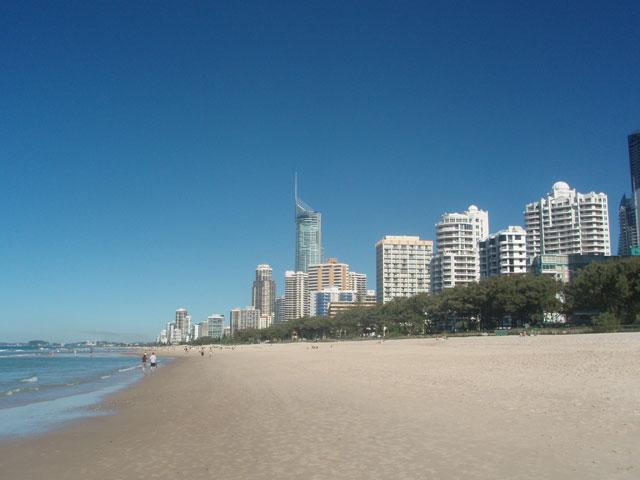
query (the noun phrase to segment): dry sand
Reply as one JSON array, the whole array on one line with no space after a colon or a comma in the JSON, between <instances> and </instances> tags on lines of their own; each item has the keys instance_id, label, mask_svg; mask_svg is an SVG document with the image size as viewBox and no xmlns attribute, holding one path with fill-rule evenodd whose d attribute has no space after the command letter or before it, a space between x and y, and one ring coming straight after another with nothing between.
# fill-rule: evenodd
<instances>
[{"instance_id":1,"label":"dry sand","mask_svg":"<svg viewBox=\"0 0 640 480\"><path fill-rule=\"evenodd\" d=\"M0 444L0 471L5 479L193 479L210 478L241 479L347 479L635 479L640 478L640 334L455 338L448 339L352 342L325 344L260 345L215 351L212 359L194 353L107 400L101 408L116 410L118 414L77 422L51 434Z\"/></svg>"}]
</instances>

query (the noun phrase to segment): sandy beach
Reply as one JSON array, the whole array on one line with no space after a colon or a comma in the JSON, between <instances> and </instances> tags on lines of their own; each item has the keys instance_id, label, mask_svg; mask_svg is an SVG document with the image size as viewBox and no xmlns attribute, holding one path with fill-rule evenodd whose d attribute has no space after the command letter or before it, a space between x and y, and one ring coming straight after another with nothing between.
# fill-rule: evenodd
<instances>
[{"instance_id":1,"label":"sandy beach","mask_svg":"<svg viewBox=\"0 0 640 480\"><path fill-rule=\"evenodd\" d=\"M634 479L640 477L640 334L625 334L519 337L488 337L331 343L245 346L215 351L212 358L193 352L154 373L135 386L111 397L98 407L116 414L79 421L45 435L0 443L0 470L6 479L247 479L285 478L296 479L420 479Z\"/></svg>"}]
</instances>

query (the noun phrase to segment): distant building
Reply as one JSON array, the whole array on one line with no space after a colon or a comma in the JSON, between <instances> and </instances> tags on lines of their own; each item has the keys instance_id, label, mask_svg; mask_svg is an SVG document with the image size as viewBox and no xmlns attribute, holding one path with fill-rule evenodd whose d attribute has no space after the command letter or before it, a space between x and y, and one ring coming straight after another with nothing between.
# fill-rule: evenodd
<instances>
[{"instance_id":1,"label":"distant building","mask_svg":"<svg viewBox=\"0 0 640 480\"><path fill-rule=\"evenodd\" d=\"M489 233L489 223L488 212L480 209L474 205L470 205L466 212L458 213L444 213L436 226L436 240L438 252L431 262L431 292L438 292L460 285L466 285L479 281L480 277L480 266L479 243L487 238Z\"/></svg>"},{"instance_id":2,"label":"distant building","mask_svg":"<svg viewBox=\"0 0 640 480\"><path fill-rule=\"evenodd\" d=\"M175 343L187 342L190 340L191 324L191 316L189 315L187 310L183 308L176 309L175 318L175 326L174 335L176 335L175 339L173 339ZM179 331L179 337L177 332Z\"/></svg>"},{"instance_id":3,"label":"distant building","mask_svg":"<svg viewBox=\"0 0 640 480\"><path fill-rule=\"evenodd\" d=\"M265 315L261 314L259 317L259 320L258 329L265 329L271 326L273 322L273 316L269 315Z\"/></svg>"},{"instance_id":4,"label":"distant building","mask_svg":"<svg viewBox=\"0 0 640 480\"><path fill-rule=\"evenodd\" d=\"M631 198L623 196L619 208L619 218L620 232L618 248L618 255L631 255L632 248L640 246L640 131L628 135L628 146L631 181Z\"/></svg>"},{"instance_id":5,"label":"distant building","mask_svg":"<svg viewBox=\"0 0 640 480\"><path fill-rule=\"evenodd\" d=\"M224 334L224 315L218 314L212 314L207 317L207 336L208 336L214 339L221 339Z\"/></svg>"},{"instance_id":6,"label":"distant building","mask_svg":"<svg viewBox=\"0 0 640 480\"><path fill-rule=\"evenodd\" d=\"M274 323L280 323L285 321L285 314L284 316L285 309L285 300L284 296L280 296L275 298L275 314Z\"/></svg>"},{"instance_id":7,"label":"distant building","mask_svg":"<svg viewBox=\"0 0 640 480\"><path fill-rule=\"evenodd\" d=\"M369 303L369 304L373 303L377 301L376 290L367 290L364 299L364 303Z\"/></svg>"},{"instance_id":8,"label":"distant building","mask_svg":"<svg viewBox=\"0 0 640 480\"><path fill-rule=\"evenodd\" d=\"M527 205L524 213L527 235L527 256L530 263L536 256L544 254L559 255L576 254L609 256L611 253L607 194L591 192L584 194L578 193L566 183L561 181L554 184L551 191L547 196Z\"/></svg>"},{"instance_id":9,"label":"distant building","mask_svg":"<svg viewBox=\"0 0 640 480\"><path fill-rule=\"evenodd\" d=\"M332 287L317 291L312 291L310 294L310 316L327 316L329 313L329 305L334 302L346 302L357 303L357 295L355 291L340 290L338 287Z\"/></svg>"},{"instance_id":10,"label":"distant building","mask_svg":"<svg viewBox=\"0 0 640 480\"><path fill-rule=\"evenodd\" d=\"M629 155L632 190L632 195L634 203L636 233L635 237L638 243L633 246L639 246L640 240L640 131L636 131L628 136L628 147Z\"/></svg>"},{"instance_id":11,"label":"distant building","mask_svg":"<svg viewBox=\"0 0 640 480\"><path fill-rule=\"evenodd\" d=\"M364 300L367 294L367 275L363 273L353 272L349 272L349 285L347 289L357 292L358 298Z\"/></svg>"},{"instance_id":12,"label":"distant building","mask_svg":"<svg viewBox=\"0 0 640 480\"><path fill-rule=\"evenodd\" d=\"M197 340L199 338L208 336L208 321L204 321L197 324L194 324L192 328L192 332L191 341Z\"/></svg>"},{"instance_id":13,"label":"distant building","mask_svg":"<svg viewBox=\"0 0 640 480\"><path fill-rule=\"evenodd\" d=\"M626 197L626 195L623 195L619 208L619 220L620 232L618 246L618 255L623 256L629 255L632 248L638 245L636 218L636 213L633 198Z\"/></svg>"},{"instance_id":14,"label":"distant building","mask_svg":"<svg viewBox=\"0 0 640 480\"><path fill-rule=\"evenodd\" d=\"M231 327L229 326L224 326L223 333L223 338L227 338L231 336Z\"/></svg>"},{"instance_id":15,"label":"distant building","mask_svg":"<svg viewBox=\"0 0 640 480\"><path fill-rule=\"evenodd\" d=\"M164 345L166 345L168 342L167 331L168 330L164 329L162 330L161 330L157 340L157 343Z\"/></svg>"},{"instance_id":16,"label":"distant building","mask_svg":"<svg viewBox=\"0 0 640 480\"><path fill-rule=\"evenodd\" d=\"M170 326L168 334L169 342L170 344L174 345L182 343L184 338L181 329L177 328L174 323L171 323Z\"/></svg>"},{"instance_id":17,"label":"distant building","mask_svg":"<svg viewBox=\"0 0 640 480\"><path fill-rule=\"evenodd\" d=\"M531 272L537 275L546 275L551 277L558 281L565 283L571 282L578 271L594 261L606 261L611 260L611 257L607 257L600 255L592 255L570 254L566 255L550 254L544 254L534 257L531 266Z\"/></svg>"},{"instance_id":18,"label":"distant building","mask_svg":"<svg viewBox=\"0 0 640 480\"><path fill-rule=\"evenodd\" d=\"M275 304L276 284L272 277L272 269L270 265L265 264L261 264L256 267L255 279L252 290L252 305L261 312L261 315L265 315L273 319L275 312Z\"/></svg>"},{"instance_id":19,"label":"distant building","mask_svg":"<svg viewBox=\"0 0 640 480\"><path fill-rule=\"evenodd\" d=\"M310 300L308 286L308 277L307 273L300 271L296 272L288 271L285 274L285 288L284 315L285 321L299 318L310 315Z\"/></svg>"},{"instance_id":20,"label":"distant building","mask_svg":"<svg viewBox=\"0 0 640 480\"><path fill-rule=\"evenodd\" d=\"M340 263L334 258L329 258L326 263L313 264L309 265L307 270L308 276L308 289L311 291L318 291L327 288L336 287L341 290L345 290L349 289L349 265L345 263Z\"/></svg>"},{"instance_id":21,"label":"distant building","mask_svg":"<svg viewBox=\"0 0 640 480\"><path fill-rule=\"evenodd\" d=\"M527 273L526 240L526 232L521 226L509 226L508 228L491 235L486 239L479 242L480 268L480 277L485 278L498 275L503 275L523 273Z\"/></svg>"},{"instance_id":22,"label":"distant building","mask_svg":"<svg viewBox=\"0 0 640 480\"><path fill-rule=\"evenodd\" d=\"M306 273L309 265L321 263L322 259L321 226L321 214L313 209L301 200L298 196L296 178L295 185L295 214L296 232L295 255L295 268L296 272L302 272Z\"/></svg>"},{"instance_id":23,"label":"distant building","mask_svg":"<svg viewBox=\"0 0 640 480\"><path fill-rule=\"evenodd\" d=\"M230 333L233 337L238 331L249 329L257 329L259 326L260 311L251 306L244 308L235 308L230 311Z\"/></svg>"},{"instance_id":24,"label":"distant building","mask_svg":"<svg viewBox=\"0 0 640 480\"><path fill-rule=\"evenodd\" d=\"M429 240L422 240L417 236L392 236L388 235L376 243L376 266L377 298L378 303L386 303L398 297L407 297L429 291L430 285L430 262L433 255L433 242Z\"/></svg>"}]
</instances>

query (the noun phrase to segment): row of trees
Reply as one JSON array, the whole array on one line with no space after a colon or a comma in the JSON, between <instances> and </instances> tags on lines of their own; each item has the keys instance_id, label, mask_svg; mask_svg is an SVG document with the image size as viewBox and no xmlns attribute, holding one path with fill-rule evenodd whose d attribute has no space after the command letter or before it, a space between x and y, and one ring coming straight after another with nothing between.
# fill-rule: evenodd
<instances>
[{"instance_id":1,"label":"row of trees","mask_svg":"<svg viewBox=\"0 0 640 480\"><path fill-rule=\"evenodd\" d=\"M553 315L564 315L568 318L588 322L595 318L596 322L620 324L640 323L640 258L627 258L589 264L578 273L572 284L564 286L548 276L520 275L492 277L471 285L456 287L435 295L420 294L409 298L400 298L386 304L373 307L358 307L333 317L307 317L276 324L264 330L245 330L236 333L233 340L240 342L269 341L286 341L297 337L311 339L336 338L353 338L368 334L393 336L430 334L448 331L476 331L493 330L502 326L521 327L528 326L535 327L553 319Z\"/></svg>"}]
</instances>

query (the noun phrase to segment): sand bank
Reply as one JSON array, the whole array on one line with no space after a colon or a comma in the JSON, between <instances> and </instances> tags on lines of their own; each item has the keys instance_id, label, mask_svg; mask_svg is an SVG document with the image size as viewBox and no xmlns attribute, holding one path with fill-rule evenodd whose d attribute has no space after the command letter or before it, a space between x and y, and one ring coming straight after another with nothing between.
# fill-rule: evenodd
<instances>
[{"instance_id":1,"label":"sand bank","mask_svg":"<svg viewBox=\"0 0 640 480\"><path fill-rule=\"evenodd\" d=\"M100 408L118 411L116 415L90 419L39 437L0 444L0 470L5 478L90 479L187 479L214 478L237 479L277 478L494 479L595 479L640 477L640 333L546 337L495 337L322 344L312 349L310 344L249 346L215 351L212 358L193 353L149 376L141 383L108 399Z\"/></svg>"}]
</instances>

